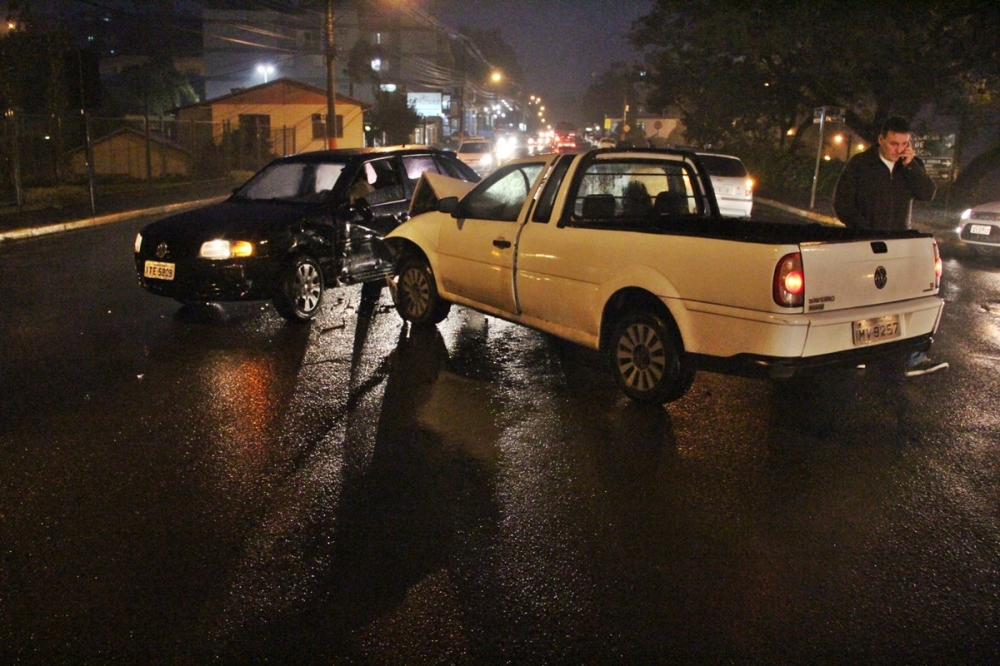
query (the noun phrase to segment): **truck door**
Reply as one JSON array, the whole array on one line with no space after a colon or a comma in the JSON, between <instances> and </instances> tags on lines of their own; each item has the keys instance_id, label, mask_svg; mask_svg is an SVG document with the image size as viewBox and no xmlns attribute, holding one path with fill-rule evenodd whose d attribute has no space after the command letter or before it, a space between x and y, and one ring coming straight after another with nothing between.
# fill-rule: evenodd
<instances>
[{"instance_id":1,"label":"truck door","mask_svg":"<svg viewBox=\"0 0 1000 666\"><path fill-rule=\"evenodd\" d=\"M506 312L515 312L513 276L517 237L532 195L553 156L545 156L533 161L506 165L492 174L461 200L457 217L442 225L439 238L440 276L446 291L468 299L476 303Z\"/></svg>"}]
</instances>

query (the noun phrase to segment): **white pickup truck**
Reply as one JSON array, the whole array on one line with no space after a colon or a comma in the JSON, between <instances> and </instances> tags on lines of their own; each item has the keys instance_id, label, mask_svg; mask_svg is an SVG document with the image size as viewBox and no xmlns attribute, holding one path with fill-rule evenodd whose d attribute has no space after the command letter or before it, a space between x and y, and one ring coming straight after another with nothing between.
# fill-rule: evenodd
<instances>
[{"instance_id":1,"label":"white pickup truck","mask_svg":"<svg viewBox=\"0 0 1000 666\"><path fill-rule=\"evenodd\" d=\"M685 151L608 149L579 154L536 156L508 163L460 197L443 197L436 210L416 215L386 237L398 260L394 296L399 315L414 324L442 322L453 302L605 352L620 387L635 400L660 403L678 400L688 391L698 369L748 376L784 377L835 367L852 367L930 347L944 304L938 295L942 265L934 238L921 232L864 232L830 225L777 223L721 218L710 181L696 154Z\"/></svg>"}]
</instances>

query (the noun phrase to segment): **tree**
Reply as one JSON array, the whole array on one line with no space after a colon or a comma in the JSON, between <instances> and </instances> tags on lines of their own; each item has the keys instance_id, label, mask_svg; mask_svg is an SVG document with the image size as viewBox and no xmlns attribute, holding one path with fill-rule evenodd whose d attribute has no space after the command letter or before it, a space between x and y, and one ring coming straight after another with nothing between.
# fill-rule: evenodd
<instances>
[{"instance_id":1,"label":"tree","mask_svg":"<svg viewBox=\"0 0 1000 666\"><path fill-rule=\"evenodd\" d=\"M376 95L375 106L370 117L373 134L384 135L386 144L399 144L406 143L421 119L412 106L408 104L407 97L404 93L379 91Z\"/></svg>"},{"instance_id":2,"label":"tree","mask_svg":"<svg viewBox=\"0 0 1000 666\"><path fill-rule=\"evenodd\" d=\"M911 117L936 100L954 98L953 92L969 72L998 69L996 10L982 0L917 0L903 4L890 0L817 3L801 0L781 2L722 0L709 4L696 0L658 0L652 12L637 23L631 36L634 44L645 50L651 71L651 103L662 105L677 103L691 139L704 143L749 142L783 142L788 129L811 122L812 108L824 105L844 106L849 124L872 142L884 118L894 113Z\"/></svg>"}]
</instances>

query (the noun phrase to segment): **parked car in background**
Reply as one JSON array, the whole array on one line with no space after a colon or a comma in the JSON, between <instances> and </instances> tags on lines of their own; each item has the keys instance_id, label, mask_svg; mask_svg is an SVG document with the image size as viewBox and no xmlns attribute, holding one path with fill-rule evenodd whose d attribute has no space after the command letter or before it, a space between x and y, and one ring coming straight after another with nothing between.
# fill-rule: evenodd
<instances>
[{"instance_id":1,"label":"parked car in background","mask_svg":"<svg viewBox=\"0 0 1000 666\"><path fill-rule=\"evenodd\" d=\"M993 254L1000 253L1000 202L993 202L980 205L964 211L961 216L961 224L956 230L960 239L975 253L984 253Z\"/></svg>"},{"instance_id":2,"label":"parked car in background","mask_svg":"<svg viewBox=\"0 0 1000 666\"><path fill-rule=\"evenodd\" d=\"M602 149L609 148L615 148L618 144L618 139L614 137L604 137L599 140L597 147Z\"/></svg>"},{"instance_id":3,"label":"parked car in background","mask_svg":"<svg viewBox=\"0 0 1000 666\"><path fill-rule=\"evenodd\" d=\"M495 168L496 157L492 143L484 137L473 137L460 140L456 154L458 159L470 167L481 176L488 174Z\"/></svg>"},{"instance_id":4,"label":"parked car in background","mask_svg":"<svg viewBox=\"0 0 1000 666\"><path fill-rule=\"evenodd\" d=\"M172 216L146 225L136 237L133 257L140 285L153 294L170 297L184 303L256 300L272 300L279 313L292 322L307 322L319 312L325 288L382 280L393 272L393 259L381 238L409 216L408 208L418 180L427 172L474 182L480 180L476 173L452 154L427 147L400 147L319 151L294 155L273 161L221 203Z\"/></svg>"},{"instance_id":5,"label":"parked car in background","mask_svg":"<svg viewBox=\"0 0 1000 666\"><path fill-rule=\"evenodd\" d=\"M725 217L736 217L745 218L750 217L753 205L753 193L754 183L741 160L737 157L719 154L699 152L697 153L710 177L715 192L721 215Z\"/></svg>"}]
</instances>

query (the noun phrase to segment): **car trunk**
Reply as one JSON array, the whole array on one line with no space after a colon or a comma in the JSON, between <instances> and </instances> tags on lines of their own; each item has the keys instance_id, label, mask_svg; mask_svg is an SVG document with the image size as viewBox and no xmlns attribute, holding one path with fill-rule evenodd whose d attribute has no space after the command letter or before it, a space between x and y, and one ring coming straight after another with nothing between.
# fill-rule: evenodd
<instances>
[{"instance_id":1,"label":"car trunk","mask_svg":"<svg viewBox=\"0 0 1000 666\"><path fill-rule=\"evenodd\" d=\"M838 310L901 301L935 293L937 283L933 246L924 239L910 238L807 244L801 246L802 264L805 281L805 306L807 312Z\"/></svg>"}]
</instances>

